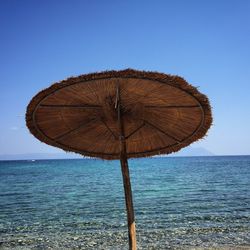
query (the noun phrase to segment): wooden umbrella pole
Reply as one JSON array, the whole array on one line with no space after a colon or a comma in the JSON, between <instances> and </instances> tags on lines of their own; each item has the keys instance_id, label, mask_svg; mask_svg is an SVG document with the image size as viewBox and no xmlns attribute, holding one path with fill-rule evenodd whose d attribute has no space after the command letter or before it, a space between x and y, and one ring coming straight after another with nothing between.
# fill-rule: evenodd
<instances>
[{"instance_id":1,"label":"wooden umbrella pole","mask_svg":"<svg viewBox=\"0 0 250 250\"><path fill-rule=\"evenodd\" d=\"M120 139L120 160L122 173L123 177L123 181L125 196L126 205L127 213L128 233L129 239L129 249L132 250L136 250L136 231L134 214L133 203L131 186L129 172L129 171L126 148L126 142L124 134L124 130L120 100L119 85L117 85L117 89L116 100L115 108L117 108L118 116L118 120L120 132L119 141Z\"/></svg>"}]
</instances>

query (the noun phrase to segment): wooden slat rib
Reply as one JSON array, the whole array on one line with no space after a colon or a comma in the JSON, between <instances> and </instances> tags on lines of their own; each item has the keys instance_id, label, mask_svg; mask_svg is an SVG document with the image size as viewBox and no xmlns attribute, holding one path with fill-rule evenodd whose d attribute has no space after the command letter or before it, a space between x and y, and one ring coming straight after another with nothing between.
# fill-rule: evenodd
<instances>
[{"instance_id":1,"label":"wooden slat rib","mask_svg":"<svg viewBox=\"0 0 250 250\"><path fill-rule=\"evenodd\" d=\"M74 132L75 132L85 126L92 122L97 121L97 118L93 119L92 119L86 122L71 130L67 131L67 132L62 134L58 136L53 140L58 141L68 136Z\"/></svg>"},{"instance_id":2,"label":"wooden slat rib","mask_svg":"<svg viewBox=\"0 0 250 250\"><path fill-rule=\"evenodd\" d=\"M140 126L130 133L129 135L124 138L127 139L138 131L143 127L145 126L145 122L143 122Z\"/></svg>"},{"instance_id":3,"label":"wooden slat rib","mask_svg":"<svg viewBox=\"0 0 250 250\"><path fill-rule=\"evenodd\" d=\"M101 120L101 121L112 135L113 135L114 139L118 140L120 138L116 135L115 134L110 128L104 120Z\"/></svg>"},{"instance_id":4,"label":"wooden slat rib","mask_svg":"<svg viewBox=\"0 0 250 250\"><path fill-rule=\"evenodd\" d=\"M197 108L200 106L198 105L188 105L182 106L184 105L180 106L176 105L171 105L167 106L169 105L164 106L160 105L158 106L148 105L144 107L149 108Z\"/></svg>"},{"instance_id":5,"label":"wooden slat rib","mask_svg":"<svg viewBox=\"0 0 250 250\"><path fill-rule=\"evenodd\" d=\"M169 134L164 131L153 124L145 120L144 122L154 128L167 136L172 139L179 143L182 142L180 140Z\"/></svg>"},{"instance_id":6,"label":"wooden slat rib","mask_svg":"<svg viewBox=\"0 0 250 250\"><path fill-rule=\"evenodd\" d=\"M40 107L43 108L102 108L102 106L98 105L51 105L41 104Z\"/></svg>"}]
</instances>

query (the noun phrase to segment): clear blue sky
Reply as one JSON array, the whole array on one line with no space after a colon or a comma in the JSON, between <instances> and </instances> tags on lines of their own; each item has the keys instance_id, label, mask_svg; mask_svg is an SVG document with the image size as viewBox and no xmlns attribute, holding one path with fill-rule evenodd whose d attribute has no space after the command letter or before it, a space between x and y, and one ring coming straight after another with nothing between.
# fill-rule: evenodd
<instances>
[{"instance_id":1,"label":"clear blue sky","mask_svg":"<svg viewBox=\"0 0 250 250\"><path fill-rule=\"evenodd\" d=\"M52 83L70 76L103 70L133 68L140 70L153 70L183 76L187 81L196 86L200 86L200 91L208 95L213 106L214 124L205 139L193 145L197 147L203 147L218 155L241 154L250 154L250 0L212 0L202 1L198 0L146 1L99 1L95 0L47 1L6 0L0 2L0 25L1 29L0 50L0 73L1 77L0 106L1 121L0 126L0 154L10 154L48 152L60 152L59 150L39 142L27 130L24 119L27 105L31 98L40 90L47 87Z\"/></svg>"}]
</instances>

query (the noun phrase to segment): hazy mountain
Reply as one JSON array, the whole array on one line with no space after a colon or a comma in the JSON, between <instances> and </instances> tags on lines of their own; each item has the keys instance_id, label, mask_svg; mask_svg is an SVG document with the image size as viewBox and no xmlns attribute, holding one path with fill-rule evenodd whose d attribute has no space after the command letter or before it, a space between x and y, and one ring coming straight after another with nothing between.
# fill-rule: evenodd
<instances>
[{"instance_id":1,"label":"hazy mountain","mask_svg":"<svg viewBox=\"0 0 250 250\"><path fill-rule=\"evenodd\" d=\"M71 153L65 153L61 152L63 153L39 153L19 154L10 154L0 155L0 160L24 160L43 159L79 159L83 158L83 157L77 154ZM187 147L176 153L169 155L168 156L209 156L214 155L214 154L203 148L197 148ZM162 155L162 157L164 157L168 155Z\"/></svg>"},{"instance_id":2,"label":"hazy mountain","mask_svg":"<svg viewBox=\"0 0 250 250\"><path fill-rule=\"evenodd\" d=\"M194 148L192 147L188 147L184 148L178 152L176 153L171 154L170 156L213 156L214 154L206 149L201 147Z\"/></svg>"}]
</instances>

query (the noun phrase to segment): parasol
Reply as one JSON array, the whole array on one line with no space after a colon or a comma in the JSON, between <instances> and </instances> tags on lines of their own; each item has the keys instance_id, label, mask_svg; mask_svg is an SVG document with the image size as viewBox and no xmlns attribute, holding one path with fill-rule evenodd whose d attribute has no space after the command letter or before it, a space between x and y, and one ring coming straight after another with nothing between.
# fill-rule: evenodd
<instances>
[{"instance_id":1,"label":"parasol","mask_svg":"<svg viewBox=\"0 0 250 250\"><path fill-rule=\"evenodd\" d=\"M97 73L81 75L77 77L72 77L57 83L40 92L32 99L27 108L26 119L27 126L32 134L41 141L64 150L78 153L87 156L96 157L109 160L120 159L123 178L127 215L129 243L129 249L136 249L136 236L134 212L128 164L127 158L145 157L160 154L168 154L179 150L204 136L212 123L211 109L208 98L180 77L154 72L139 71L129 69L120 71L108 71Z\"/></svg>"}]
</instances>

